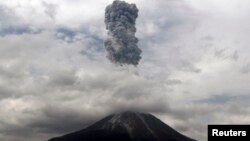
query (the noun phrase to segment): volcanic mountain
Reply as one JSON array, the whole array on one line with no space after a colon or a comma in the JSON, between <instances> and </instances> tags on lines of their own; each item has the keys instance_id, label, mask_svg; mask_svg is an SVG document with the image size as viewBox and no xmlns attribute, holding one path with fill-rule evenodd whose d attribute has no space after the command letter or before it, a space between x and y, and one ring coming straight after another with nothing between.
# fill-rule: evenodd
<instances>
[{"instance_id":1,"label":"volcanic mountain","mask_svg":"<svg viewBox=\"0 0 250 141\"><path fill-rule=\"evenodd\" d=\"M132 112L124 112L110 115L88 127L82 130L72 133L59 137L52 138L48 141L196 141L183 135L179 133L172 128L161 121L154 116L150 114L146 113Z\"/></svg>"}]
</instances>

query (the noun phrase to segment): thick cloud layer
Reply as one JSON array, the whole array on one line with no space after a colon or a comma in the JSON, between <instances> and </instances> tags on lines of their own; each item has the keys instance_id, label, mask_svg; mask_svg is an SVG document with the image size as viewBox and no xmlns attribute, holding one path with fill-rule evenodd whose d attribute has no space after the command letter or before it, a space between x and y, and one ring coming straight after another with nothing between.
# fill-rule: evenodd
<instances>
[{"instance_id":1,"label":"thick cloud layer","mask_svg":"<svg viewBox=\"0 0 250 141\"><path fill-rule=\"evenodd\" d=\"M136 30L135 23L138 16L138 10L135 4L129 4L123 1L116 0L110 5L106 7L105 14L105 20L106 28L108 31L108 38L106 39L104 44L106 49L108 53L107 58L112 62L119 64L127 64L138 65L139 62L141 58L140 56L141 52L137 45L138 40L135 36Z\"/></svg>"},{"instance_id":2,"label":"thick cloud layer","mask_svg":"<svg viewBox=\"0 0 250 141\"><path fill-rule=\"evenodd\" d=\"M11 0L5 1L1 0L0 5L0 16L2 31L0 28L0 115L0 141L44 141L50 138L81 129L107 115L113 112L132 109L152 113L174 128L186 135L200 141L207 141L207 124L248 124L250 120L249 86L250 80L250 71L249 24L249 0L234 1L222 0L205 0L201 2L196 0L125 0L131 3L136 3L141 15L137 18L137 30L136 35L140 40L137 45L143 47L143 56L138 67L127 65L119 67L109 63L105 56L106 52L102 46L106 34L103 10L114 0L62 0L58 1L44 0ZM15 32L21 27L25 27L28 32Z\"/></svg>"}]
</instances>

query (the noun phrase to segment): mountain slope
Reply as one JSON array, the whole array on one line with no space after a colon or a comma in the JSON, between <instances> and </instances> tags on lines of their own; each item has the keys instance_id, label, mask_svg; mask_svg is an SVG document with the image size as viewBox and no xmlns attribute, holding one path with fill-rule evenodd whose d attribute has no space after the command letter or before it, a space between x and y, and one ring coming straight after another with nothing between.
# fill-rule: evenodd
<instances>
[{"instance_id":1,"label":"mountain slope","mask_svg":"<svg viewBox=\"0 0 250 141\"><path fill-rule=\"evenodd\" d=\"M195 141L179 133L152 115L150 114L135 112L122 112L124 113L114 114L109 116L82 130L59 137L53 138L48 141Z\"/></svg>"}]
</instances>

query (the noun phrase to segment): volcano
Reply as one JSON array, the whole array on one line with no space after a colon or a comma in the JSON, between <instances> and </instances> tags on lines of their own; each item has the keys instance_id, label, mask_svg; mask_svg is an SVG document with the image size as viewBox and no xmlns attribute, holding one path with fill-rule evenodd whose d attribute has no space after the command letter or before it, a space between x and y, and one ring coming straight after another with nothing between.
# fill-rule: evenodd
<instances>
[{"instance_id":1,"label":"volcano","mask_svg":"<svg viewBox=\"0 0 250 141\"><path fill-rule=\"evenodd\" d=\"M47 141L196 141L192 139L181 134L151 114L145 113L134 112L128 111L129 112L124 112L110 115L88 127L82 130L71 133L60 137L56 137Z\"/></svg>"}]
</instances>

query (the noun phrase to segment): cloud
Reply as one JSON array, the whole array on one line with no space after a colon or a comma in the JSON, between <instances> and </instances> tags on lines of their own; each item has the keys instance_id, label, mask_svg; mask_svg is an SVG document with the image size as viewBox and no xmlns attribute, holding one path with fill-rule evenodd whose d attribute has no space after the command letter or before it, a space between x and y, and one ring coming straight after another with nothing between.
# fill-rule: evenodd
<instances>
[{"instance_id":1,"label":"cloud","mask_svg":"<svg viewBox=\"0 0 250 141\"><path fill-rule=\"evenodd\" d=\"M57 9L57 5L52 3L48 3L44 1L42 3L46 9L45 12L47 15L53 19L55 18Z\"/></svg>"},{"instance_id":2,"label":"cloud","mask_svg":"<svg viewBox=\"0 0 250 141\"><path fill-rule=\"evenodd\" d=\"M19 138L24 141L28 138L35 140L46 139L52 136L80 129L107 115L116 111L127 110L131 109L150 112L163 112L169 108L165 99L161 99L162 93L157 83L153 81L145 79L137 74L135 68L123 68L118 70L107 62L105 58L105 52L98 52L90 50L92 43L87 40L82 39L78 41L70 42L65 42L57 38L54 33L49 31L34 35L29 34L14 36L7 36L0 39L5 47L1 48L4 52L9 52L8 56L1 55L1 60L3 64L0 69L1 75L1 89L2 93L0 103L2 107L0 111L6 118L0 118L0 128L4 140ZM32 38L31 42L25 42L28 38ZM84 55L80 52L86 51ZM15 43L10 41L15 39ZM93 58L88 58L89 54Z\"/></svg>"},{"instance_id":3,"label":"cloud","mask_svg":"<svg viewBox=\"0 0 250 141\"><path fill-rule=\"evenodd\" d=\"M247 17L248 6L245 2L237 2L243 8L239 9L234 5L229 9L223 11L211 5L207 6L195 0L178 0L172 1L160 0L156 2L141 0L127 0L131 3L135 3L140 11L140 15L137 20L137 30L136 35L141 41L137 43L143 51L139 66L135 67L131 66L116 67L109 63L105 57L106 53L103 46L103 41L106 37L104 18L105 7L113 1L70 0L64 0L57 2L35 0L31 2L24 0L12 0L12 2L1 0L0 17L4 21L0 39L1 44L0 53L0 112L2 116L0 120L0 141L14 140L27 141L38 141L80 129L113 112L131 109L154 113L167 123L183 133L198 140L206 140L206 126L210 123L230 123L240 124L249 123L249 94L249 44L248 35L249 21ZM16 32L20 27L25 28L24 32Z\"/></svg>"},{"instance_id":4,"label":"cloud","mask_svg":"<svg viewBox=\"0 0 250 141\"><path fill-rule=\"evenodd\" d=\"M9 8L5 6L0 4L0 20L5 22L1 22L0 31L0 36L5 36L9 34L18 34L31 33L33 32L31 28L27 25L23 23L17 23L16 21L20 20L18 16L16 16L14 12Z\"/></svg>"},{"instance_id":5,"label":"cloud","mask_svg":"<svg viewBox=\"0 0 250 141\"><path fill-rule=\"evenodd\" d=\"M165 100L161 98L161 91L158 90L158 86L154 83L137 76L132 73L122 72L113 72L114 76L113 77L107 76L111 71L97 71L93 74L86 72L77 76L77 73L64 71L54 70L56 71L43 79L38 76L32 76L32 78L36 83L29 87L30 94L24 93L18 98L12 97L14 98L3 99L1 102L2 105L7 105L2 107L1 113L8 117L11 117L12 120L0 119L5 124L1 124L0 129L2 133L6 133L9 136L27 136L31 131L33 134L42 133L52 136L52 134L60 134L73 131L77 129L80 129L109 114L117 111L130 110L138 110L140 111L162 113L169 109ZM12 108L15 110L15 114L7 112ZM26 87L25 92L29 92ZM22 84L20 87L24 87Z\"/></svg>"},{"instance_id":6,"label":"cloud","mask_svg":"<svg viewBox=\"0 0 250 141\"><path fill-rule=\"evenodd\" d=\"M242 73L249 73L250 71L250 63L248 63L242 67L241 70Z\"/></svg>"},{"instance_id":7,"label":"cloud","mask_svg":"<svg viewBox=\"0 0 250 141\"><path fill-rule=\"evenodd\" d=\"M208 124L248 124L249 120L248 121L249 115L249 108L241 108L248 105L249 96L245 95L234 96L227 94L220 94L222 95L213 96L193 102L188 104L183 104L186 106L180 106L184 103L179 103L176 105L170 104L170 110L165 114L157 114L160 118L176 130L181 132L197 140L202 140L202 141L207 139L206 133Z\"/></svg>"}]
</instances>

